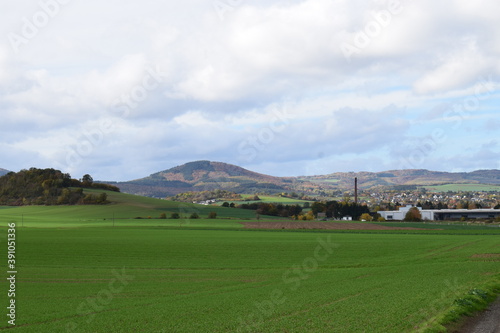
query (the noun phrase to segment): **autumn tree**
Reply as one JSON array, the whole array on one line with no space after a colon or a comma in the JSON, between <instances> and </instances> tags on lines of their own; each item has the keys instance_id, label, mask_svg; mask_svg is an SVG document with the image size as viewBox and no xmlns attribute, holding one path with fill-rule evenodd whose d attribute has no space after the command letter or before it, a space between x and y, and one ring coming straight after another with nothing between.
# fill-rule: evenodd
<instances>
[{"instance_id":1,"label":"autumn tree","mask_svg":"<svg viewBox=\"0 0 500 333\"><path fill-rule=\"evenodd\" d=\"M413 207L409 209L405 216L404 221L409 222L418 222L422 221L422 217L420 211L417 207Z\"/></svg>"},{"instance_id":2,"label":"autumn tree","mask_svg":"<svg viewBox=\"0 0 500 333\"><path fill-rule=\"evenodd\" d=\"M363 213L360 217L361 220L364 221L362 220L367 221L372 221L373 217L369 214L367 213Z\"/></svg>"}]
</instances>

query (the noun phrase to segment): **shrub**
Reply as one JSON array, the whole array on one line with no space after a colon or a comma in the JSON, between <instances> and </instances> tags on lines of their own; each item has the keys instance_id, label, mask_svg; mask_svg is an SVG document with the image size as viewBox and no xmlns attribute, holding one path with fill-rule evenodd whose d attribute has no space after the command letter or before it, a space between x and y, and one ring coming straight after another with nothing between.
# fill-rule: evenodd
<instances>
[{"instance_id":1,"label":"shrub","mask_svg":"<svg viewBox=\"0 0 500 333\"><path fill-rule=\"evenodd\" d=\"M199 217L200 216L196 213L192 213L190 216L190 219L198 219Z\"/></svg>"},{"instance_id":2,"label":"shrub","mask_svg":"<svg viewBox=\"0 0 500 333\"><path fill-rule=\"evenodd\" d=\"M170 217L172 219L178 219L180 218L180 214L178 213L172 213Z\"/></svg>"},{"instance_id":3,"label":"shrub","mask_svg":"<svg viewBox=\"0 0 500 333\"><path fill-rule=\"evenodd\" d=\"M380 216L378 219L378 222L385 222L386 221L384 217Z\"/></svg>"},{"instance_id":4,"label":"shrub","mask_svg":"<svg viewBox=\"0 0 500 333\"><path fill-rule=\"evenodd\" d=\"M360 218L361 220L368 221L372 221L373 217L369 214L367 213L363 213Z\"/></svg>"},{"instance_id":5,"label":"shrub","mask_svg":"<svg viewBox=\"0 0 500 333\"><path fill-rule=\"evenodd\" d=\"M209 213L208 216L209 219L215 219L217 217L217 213L212 211L212 212Z\"/></svg>"},{"instance_id":6,"label":"shrub","mask_svg":"<svg viewBox=\"0 0 500 333\"><path fill-rule=\"evenodd\" d=\"M166 219L167 218L166 213L161 213L160 215L160 219Z\"/></svg>"}]
</instances>

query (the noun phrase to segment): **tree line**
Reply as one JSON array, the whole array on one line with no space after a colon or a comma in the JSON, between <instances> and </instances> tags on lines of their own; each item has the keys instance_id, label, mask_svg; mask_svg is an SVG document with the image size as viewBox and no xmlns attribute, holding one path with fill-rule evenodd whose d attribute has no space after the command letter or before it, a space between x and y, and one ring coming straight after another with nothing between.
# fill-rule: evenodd
<instances>
[{"instance_id":1,"label":"tree line","mask_svg":"<svg viewBox=\"0 0 500 333\"><path fill-rule=\"evenodd\" d=\"M351 216L355 220L360 219L361 215L365 213L369 214L370 212L369 208L366 205L358 204L351 202L339 202L334 200L334 201L319 202L315 202L311 204L311 210L316 217L318 213L325 213L327 218L341 218L347 216Z\"/></svg>"},{"instance_id":2,"label":"tree line","mask_svg":"<svg viewBox=\"0 0 500 333\"><path fill-rule=\"evenodd\" d=\"M172 201L187 202L191 203L196 202L200 202L215 199L237 200L241 200L241 195L230 191L218 189L211 191L201 191L197 192L193 191L190 191L178 194L172 197L166 198Z\"/></svg>"},{"instance_id":3,"label":"tree line","mask_svg":"<svg viewBox=\"0 0 500 333\"><path fill-rule=\"evenodd\" d=\"M255 210L257 214L261 215L265 215L285 217L298 216L302 211L302 207L299 205L290 205L267 203L246 203L235 206L238 208L253 210Z\"/></svg>"},{"instance_id":4,"label":"tree line","mask_svg":"<svg viewBox=\"0 0 500 333\"><path fill-rule=\"evenodd\" d=\"M91 175L86 175L80 180L72 179L70 175L54 169L43 169L31 168L28 170L22 170L16 173L12 172L0 177L0 205L16 206L31 205L65 205L88 204L105 204L109 203L106 193L94 194L83 193L84 188L100 189L119 192L119 188L108 184L94 183Z\"/></svg>"}]
</instances>

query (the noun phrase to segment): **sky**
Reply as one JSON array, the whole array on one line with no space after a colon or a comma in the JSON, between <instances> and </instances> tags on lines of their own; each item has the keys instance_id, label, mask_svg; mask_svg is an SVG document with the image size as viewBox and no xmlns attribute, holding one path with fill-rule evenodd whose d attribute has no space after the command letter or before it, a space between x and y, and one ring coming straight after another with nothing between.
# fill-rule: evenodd
<instances>
[{"instance_id":1,"label":"sky","mask_svg":"<svg viewBox=\"0 0 500 333\"><path fill-rule=\"evenodd\" d=\"M500 168L500 2L496 0L382 0L378 1L344 0L186 0L182 1L158 0L37 0L11 1L3 2L0 18L0 168L16 171L32 167L60 169L76 178L88 173L95 179L123 181L135 179L191 161L208 160L235 164L257 172L278 176L318 175L336 172L417 169L457 172Z\"/></svg>"}]
</instances>

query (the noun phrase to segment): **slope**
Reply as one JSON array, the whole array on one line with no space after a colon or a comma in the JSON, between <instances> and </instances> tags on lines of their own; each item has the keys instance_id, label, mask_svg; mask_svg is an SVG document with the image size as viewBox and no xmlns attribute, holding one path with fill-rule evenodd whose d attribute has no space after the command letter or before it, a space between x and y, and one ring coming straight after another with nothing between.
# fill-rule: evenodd
<instances>
[{"instance_id":1,"label":"slope","mask_svg":"<svg viewBox=\"0 0 500 333\"><path fill-rule=\"evenodd\" d=\"M217 220L210 220L208 225L215 226L222 224L234 227L242 227L235 222L240 219L254 219L256 214L252 211L234 208L227 208L216 206L208 206L176 202L110 191L105 191L111 204L105 205L90 205L52 206L29 206L15 207L0 206L0 220L10 222L17 222L18 226L31 227L71 227L94 226L128 225L133 226L137 225L146 226L184 225L188 224L192 226L197 223L206 226L208 221L201 220L207 218L208 214L213 211L217 213ZM171 219L163 220L158 218L164 212L168 218L173 213L178 213L181 219ZM99 194L102 190L85 189L84 194ZM199 216L200 220L189 218L194 212Z\"/></svg>"},{"instance_id":2,"label":"slope","mask_svg":"<svg viewBox=\"0 0 500 333\"><path fill-rule=\"evenodd\" d=\"M292 190L293 178L289 178L275 177L250 171L241 167L221 162L201 161L192 162L153 174L148 177L132 181L116 184L121 188L123 192L160 197L165 197L188 191L204 191L209 190L222 189L239 193L249 193L260 192L277 193Z\"/></svg>"}]
</instances>

